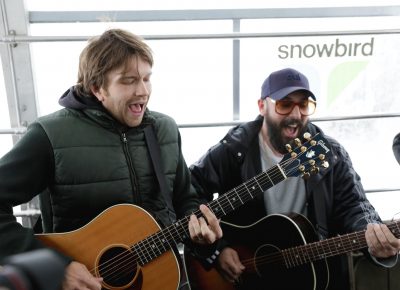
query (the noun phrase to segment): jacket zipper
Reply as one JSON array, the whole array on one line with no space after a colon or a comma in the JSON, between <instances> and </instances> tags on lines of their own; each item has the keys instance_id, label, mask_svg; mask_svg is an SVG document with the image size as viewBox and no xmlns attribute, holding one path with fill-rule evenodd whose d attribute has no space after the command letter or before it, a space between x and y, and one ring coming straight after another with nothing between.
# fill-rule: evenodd
<instances>
[{"instance_id":1,"label":"jacket zipper","mask_svg":"<svg viewBox=\"0 0 400 290\"><path fill-rule=\"evenodd\" d=\"M141 205L141 199L138 188L137 180L132 162L132 160L129 149L127 137L125 132L122 132L121 134L123 145L123 149L126 158L130 176L132 188L133 190L132 197L133 195L133 203L137 205Z\"/></svg>"}]
</instances>

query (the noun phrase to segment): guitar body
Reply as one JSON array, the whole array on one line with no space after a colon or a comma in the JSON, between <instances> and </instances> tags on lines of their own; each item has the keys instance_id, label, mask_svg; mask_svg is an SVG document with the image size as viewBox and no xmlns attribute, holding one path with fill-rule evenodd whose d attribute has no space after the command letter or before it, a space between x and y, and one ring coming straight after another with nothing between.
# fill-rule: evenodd
<instances>
[{"instance_id":1,"label":"guitar body","mask_svg":"<svg viewBox=\"0 0 400 290\"><path fill-rule=\"evenodd\" d=\"M39 234L35 236L50 247L58 250L74 260L84 264L93 275L103 277L104 281L102 289L141 289L145 290L166 289L178 289L180 278L179 264L173 250L169 250L153 260L140 267L136 254L131 250L130 246L143 240L147 237L160 230L159 226L149 213L137 206L128 204L123 204L110 207L82 228L71 232L48 234ZM153 250L149 247L148 251Z\"/></svg>"},{"instance_id":2,"label":"guitar body","mask_svg":"<svg viewBox=\"0 0 400 290\"><path fill-rule=\"evenodd\" d=\"M221 225L224 233L224 237L232 243L232 247L239 253L240 258L246 269L238 283L233 284L224 280L214 268L209 271L205 270L200 263L185 251L185 264L192 290L209 290L259 289L284 290L301 289L318 290L327 288L329 280L329 274L327 264L325 259L290 268L286 267L280 251L316 241L317 237L311 223L304 217L300 215L287 216L278 214L266 216L250 226L238 226L221 221Z\"/></svg>"}]
</instances>

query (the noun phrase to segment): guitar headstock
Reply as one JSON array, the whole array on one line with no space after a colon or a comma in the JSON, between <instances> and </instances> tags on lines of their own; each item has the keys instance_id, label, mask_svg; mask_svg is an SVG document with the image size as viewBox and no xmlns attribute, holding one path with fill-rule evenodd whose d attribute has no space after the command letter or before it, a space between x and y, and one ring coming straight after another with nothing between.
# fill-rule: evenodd
<instances>
[{"instance_id":1,"label":"guitar headstock","mask_svg":"<svg viewBox=\"0 0 400 290\"><path fill-rule=\"evenodd\" d=\"M282 160L279 164L287 177L293 177L300 176L306 179L312 174L315 174L319 172L320 166L327 169L329 165L325 159L332 154L327 141L319 134L312 136L308 133L304 133L304 137L305 141L302 143L298 137L294 141L295 146L294 150L289 144L285 145L289 153L285 154Z\"/></svg>"}]
</instances>

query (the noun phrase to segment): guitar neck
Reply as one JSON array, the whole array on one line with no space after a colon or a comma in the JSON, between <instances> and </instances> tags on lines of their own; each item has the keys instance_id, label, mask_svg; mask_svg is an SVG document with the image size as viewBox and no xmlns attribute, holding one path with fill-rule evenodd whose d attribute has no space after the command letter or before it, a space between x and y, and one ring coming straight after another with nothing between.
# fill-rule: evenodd
<instances>
[{"instance_id":1,"label":"guitar neck","mask_svg":"<svg viewBox=\"0 0 400 290\"><path fill-rule=\"evenodd\" d=\"M279 164L277 164L268 170L261 173L244 183L234 188L222 195L218 198L207 204L207 205L213 212L218 219L234 211L241 206L248 202L252 200L258 195L282 181L287 178L285 173Z\"/></svg>"},{"instance_id":2,"label":"guitar neck","mask_svg":"<svg viewBox=\"0 0 400 290\"><path fill-rule=\"evenodd\" d=\"M286 267L290 268L318 260L366 248L368 247L365 237L365 231L358 231L360 232L355 232L320 241L282 250L282 254ZM399 222L395 222L388 224L389 228L396 237L399 238L400 234Z\"/></svg>"},{"instance_id":3,"label":"guitar neck","mask_svg":"<svg viewBox=\"0 0 400 290\"><path fill-rule=\"evenodd\" d=\"M263 172L237 187L236 187L207 204L207 205L214 213L218 219L229 213L253 199L259 194L283 180L287 178L282 168L277 164L268 170ZM165 252L171 249L171 246L190 238L187 225L191 217L187 216L179 220L158 232L131 247L138 257L142 265L144 265ZM202 216L201 212L198 210L193 213L198 217Z\"/></svg>"}]
</instances>

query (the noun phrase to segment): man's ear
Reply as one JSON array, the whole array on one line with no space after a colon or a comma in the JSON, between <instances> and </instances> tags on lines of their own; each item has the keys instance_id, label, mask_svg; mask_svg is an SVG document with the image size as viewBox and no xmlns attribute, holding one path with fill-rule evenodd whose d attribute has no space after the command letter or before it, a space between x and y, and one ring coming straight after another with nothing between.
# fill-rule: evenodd
<instances>
[{"instance_id":1,"label":"man's ear","mask_svg":"<svg viewBox=\"0 0 400 290\"><path fill-rule=\"evenodd\" d=\"M104 99L104 98L101 92L101 89L100 89L93 85L91 85L90 88L91 91L94 96L96 96L96 97L101 103Z\"/></svg>"},{"instance_id":2,"label":"man's ear","mask_svg":"<svg viewBox=\"0 0 400 290\"><path fill-rule=\"evenodd\" d=\"M264 116L266 112L267 108L267 100L265 99L258 99L258 105L260 114Z\"/></svg>"}]
</instances>

